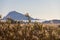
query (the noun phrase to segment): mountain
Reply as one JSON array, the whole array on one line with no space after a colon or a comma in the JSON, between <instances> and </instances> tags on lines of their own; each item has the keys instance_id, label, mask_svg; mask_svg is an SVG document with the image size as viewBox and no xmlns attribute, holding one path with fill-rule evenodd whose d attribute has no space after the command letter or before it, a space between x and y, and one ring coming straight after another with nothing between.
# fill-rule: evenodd
<instances>
[{"instance_id":1,"label":"mountain","mask_svg":"<svg viewBox=\"0 0 60 40\"><path fill-rule=\"evenodd\" d=\"M60 23L60 20L54 19L52 20L42 22L44 23Z\"/></svg>"},{"instance_id":2,"label":"mountain","mask_svg":"<svg viewBox=\"0 0 60 40\"><path fill-rule=\"evenodd\" d=\"M8 17L9 17L14 20L28 20L28 17L24 15L21 13L19 13L15 11L12 11L8 13L7 16L6 16L2 19L6 20L7 18ZM34 18L30 17L31 20L36 20Z\"/></svg>"}]
</instances>

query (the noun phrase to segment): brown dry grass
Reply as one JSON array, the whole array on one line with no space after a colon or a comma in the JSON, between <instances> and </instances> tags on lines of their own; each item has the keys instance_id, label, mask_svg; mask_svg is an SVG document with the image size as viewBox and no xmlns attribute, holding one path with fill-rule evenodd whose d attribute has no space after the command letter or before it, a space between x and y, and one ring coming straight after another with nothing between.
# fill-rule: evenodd
<instances>
[{"instance_id":1,"label":"brown dry grass","mask_svg":"<svg viewBox=\"0 0 60 40\"><path fill-rule=\"evenodd\" d=\"M25 23L21 24L11 24L3 23L5 24L0 24L0 40L60 40L60 27L59 26L60 24L49 24L35 23L31 23L27 24L29 23L23 24Z\"/></svg>"}]
</instances>

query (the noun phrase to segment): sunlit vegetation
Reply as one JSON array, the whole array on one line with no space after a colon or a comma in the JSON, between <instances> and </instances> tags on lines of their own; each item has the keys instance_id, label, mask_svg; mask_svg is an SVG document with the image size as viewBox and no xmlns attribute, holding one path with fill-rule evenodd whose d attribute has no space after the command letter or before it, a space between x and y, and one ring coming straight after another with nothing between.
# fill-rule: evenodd
<instances>
[{"instance_id":1,"label":"sunlit vegetation","mask_svg":"<svg viewBox=\"0 0 60 40\"><path fill-rule=\"evenodd\" d=\"M28 21L29 22L25 23L22 21L15 21L9 17L8 17L6 22L0 22L0 40L60 40L60 25L57 25L57 26L53 24L46 25L46 24L36 22L32 23L31 22L31 21L28 14L24 15L28 17Z\"/></svg>"},{"instance_id":2,"label":"sunlit vegetation","mask_svg":"<svg viewBox=\"0 0 60 40\"><path fill-rule=\"evenodd\" d=\"M10 19L9 21L8 19L7 23L0 24L0 40L60 40L60 26L58 25L57 27L50 25L45 25L41 23L36 22L32 23L27 24L29 23L24 23L20 24L22 23L17 23L17 22L12 24Z\"/></svg>"}]
</instances>

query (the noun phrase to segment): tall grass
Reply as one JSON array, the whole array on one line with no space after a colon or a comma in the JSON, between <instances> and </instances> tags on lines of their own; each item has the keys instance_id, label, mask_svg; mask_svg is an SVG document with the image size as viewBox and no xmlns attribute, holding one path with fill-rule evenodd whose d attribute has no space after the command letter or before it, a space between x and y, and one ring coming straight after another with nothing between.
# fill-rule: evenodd
<instances>
[{"instance_id":1,"label":"tall grass","mask_svg":"<svg viewBox=\"0 0 60 40\"><path fill-rule=\"evenodd\" d=\"M46 25L45 27L44 24L39 23L35 22L36 23L23 24L12 24L8 23L10 24L4 23L5 24L0 24L0 40L60 40L60 27L57 26L57 27Z\"/></svg>"}]
</instances>

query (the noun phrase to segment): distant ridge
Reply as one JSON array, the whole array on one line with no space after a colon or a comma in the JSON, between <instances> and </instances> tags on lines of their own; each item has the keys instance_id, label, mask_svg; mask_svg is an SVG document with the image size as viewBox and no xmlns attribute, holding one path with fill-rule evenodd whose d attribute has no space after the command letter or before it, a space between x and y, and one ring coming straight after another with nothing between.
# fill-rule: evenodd
<instances>
[{"instance_id":1,"label":"distant ridge","mask_svg":"<svg viewBox=\"0 0 60 40\"><path fill-rule=\"evenodd\" d=\"M9 17L13 19L14 20L28 20L28 17L27 17L21 13L14 11L12 11L8 13L7 16L6 16L2 19L7 20L7 17ZM30 17L31 20L36 20L34 18Z\"/></svg>"},{"instance_id":2,"label":"distant ridge","mask_svg":"<svg viewBox=\"0 0 60 40\"><path fill-rule=\"evenodd\" d=\"M56 19L52 19L54 20L45 21L42 23L52 23L50 22L55 23L60 23L60 20Z\"/></svg>"}]
</instances>

